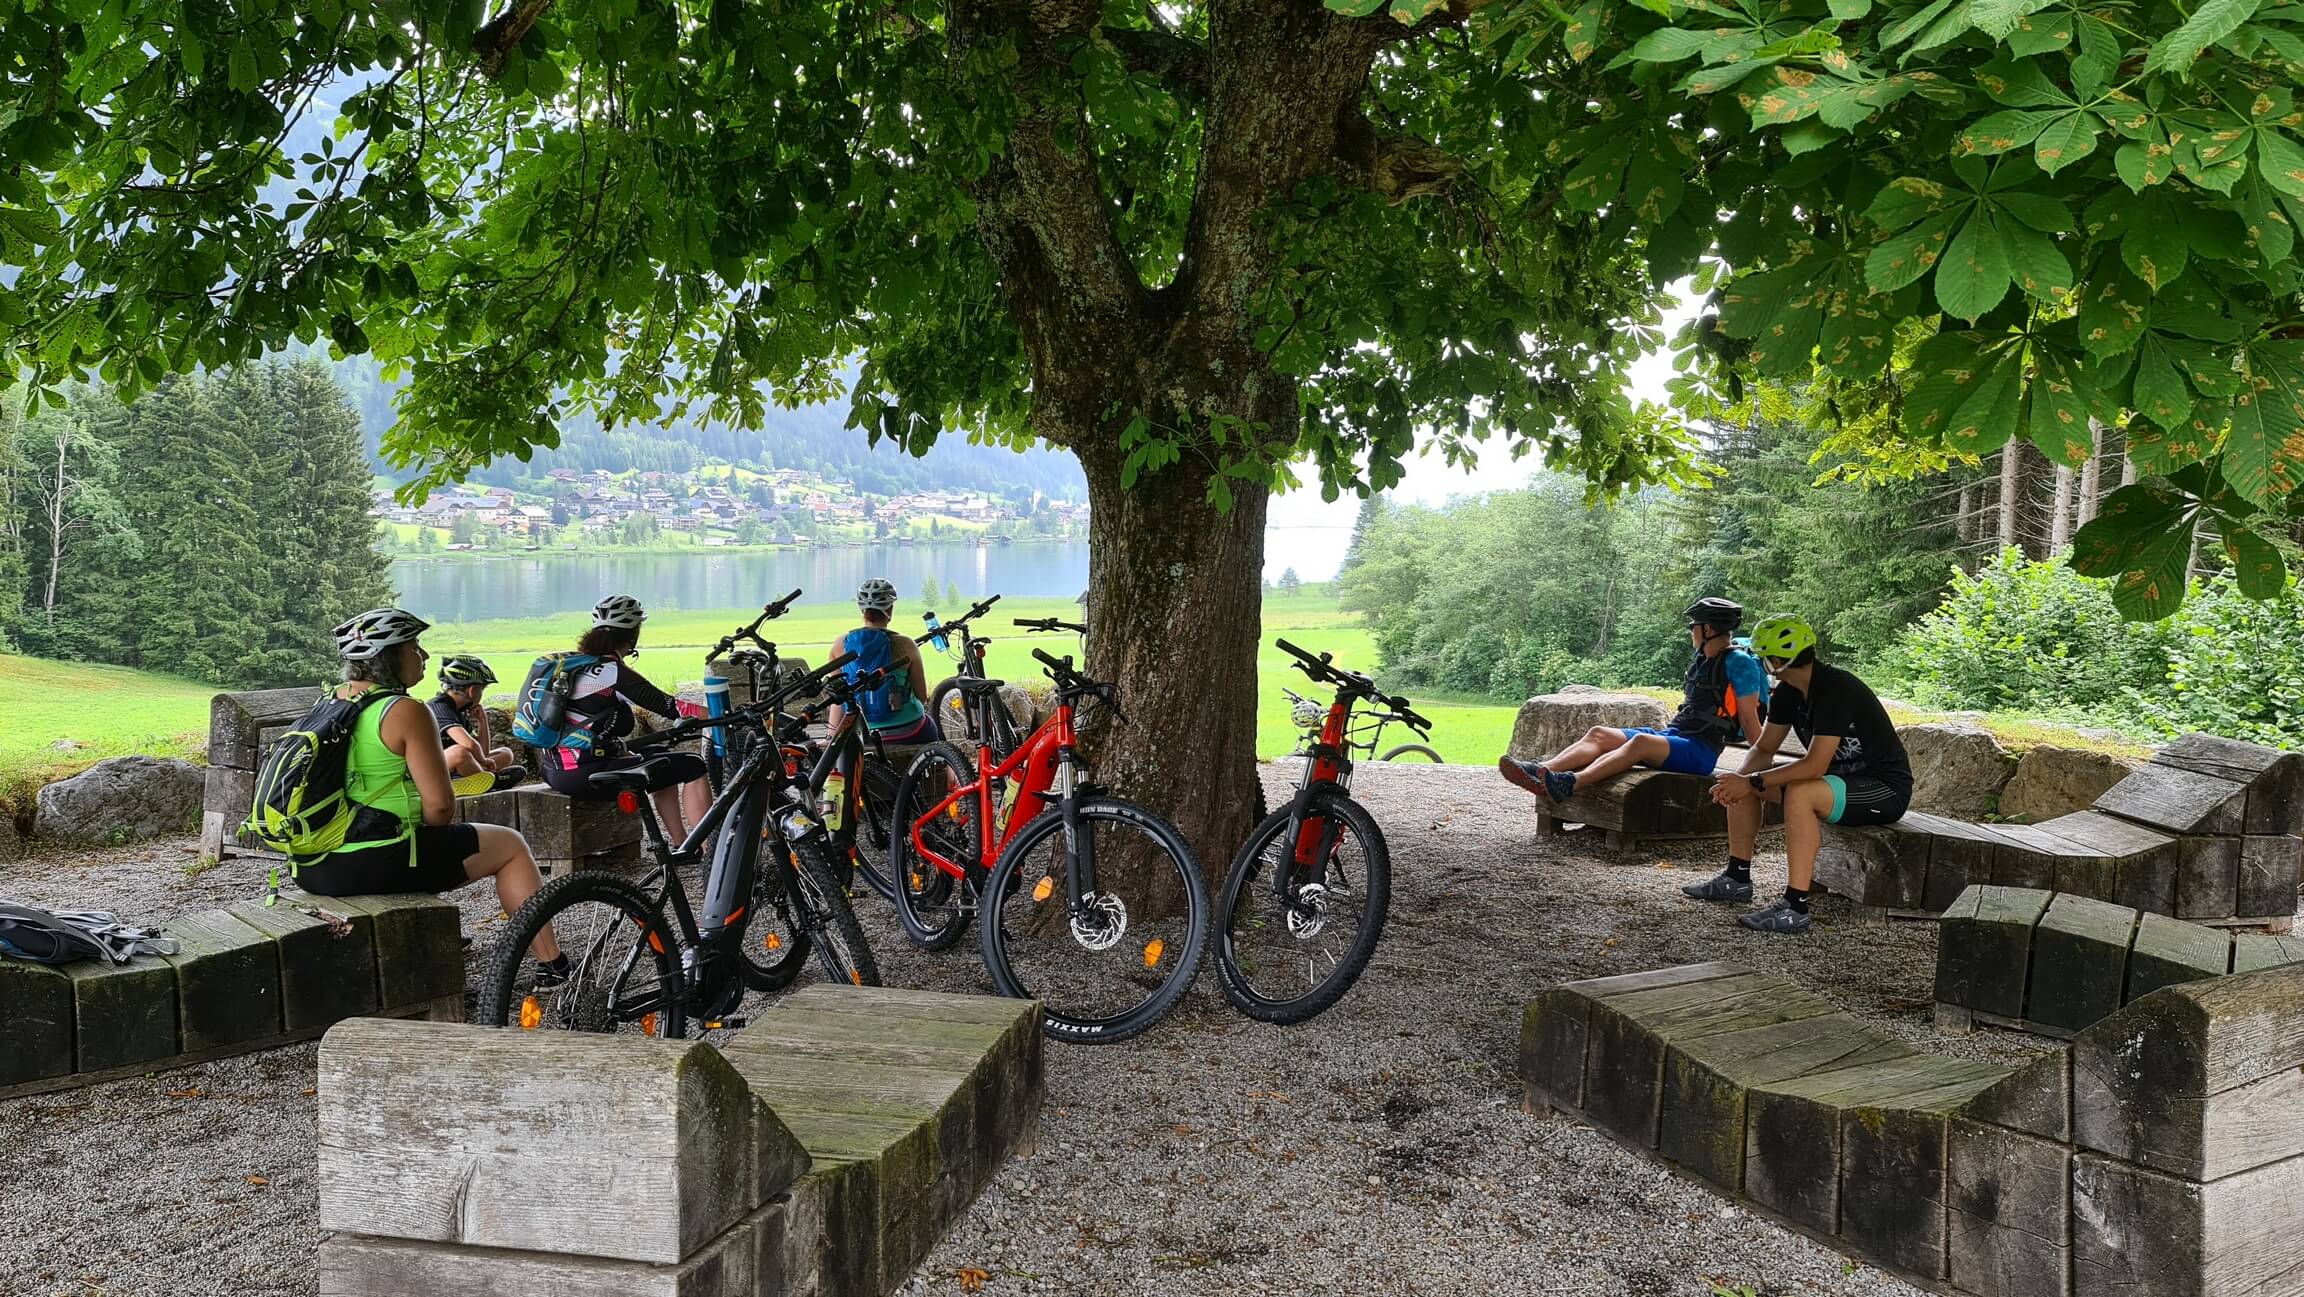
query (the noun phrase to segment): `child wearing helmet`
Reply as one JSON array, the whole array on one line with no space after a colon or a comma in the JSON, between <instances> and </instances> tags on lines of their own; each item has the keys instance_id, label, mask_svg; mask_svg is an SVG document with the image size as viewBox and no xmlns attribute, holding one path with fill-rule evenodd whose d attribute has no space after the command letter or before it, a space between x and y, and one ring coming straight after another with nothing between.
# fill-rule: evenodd
<instances>
[{"instance_id":1,"label":"child wearing helmet","mask_svg":"<svg viewBox=\"0 0 2304 1297\"><path fill-rule=\"evenodd\" d=\"M851 683L865 672L879 667L886 670L885 684L859 698L859 709L867 726L886 743L921 744L935 741L941 735L928 709L930 687L920 650L914 639L889 629L897 599L895 585L883 578L870 578L860 585L856 598L863 625L847 632L832 648L833 658L855 655L843 672ZM832 733L838 734L846 709L835 705L826 715Z\"/></svg>"},{"instance_id":2,"label":"child wearing helmet","mask_svg":"<svg viewBox=\"0 0 2304 1297\"><path fill-rule=\"evenodd\" d=\"M346 756L345 790L358 809L342 846L296 871L297 884L311 894L329 896L449 891L492 876L503 912L515 912L542 884L525 837L506 826L455 823L456 796L430 711L409 704L405 689L422 680L428 655L416 641L429 625L404 610L388 608L366 612L336 627L333 634L345 668L335 696L347 701L381 690L390 696L361 710ZM539 986L548 988L566 980L568 966L548 928L534 940L531 951L540 962Z\"/></svg>"},{"instance_id":3,"label":"child wearing helmet","mask_svg":"<svg viewBox=\"0 0 2304 1297\"><path fill-rule=\"evenodd\" d=\"M484 688L498 679L484 660L473 655L452 655L443 659L437 672L441 688L428 705L435 722L452 777L461 777L486 772L498 774L497 788L513 787L525 780L527 771L517 764L512 748L493 745L487 714L480 705Z\"/></svg>"},{"instance_id":4,"label":"child wearing helmet","mask_svg":"<svg viewBox=\"0 0 2304 1297\"><path fill-rule=\"evenodd\" d=\"M1817 661L1817 633L1805 621L1791 617L1769 617L1753 629L1752 645L1777 680L1765 730L1738 771L1718 776L1712 799L1729 810L1730 862L1720 876L1681 890L1693 899L1740 902L1753 898L1750 863L1768 802L1782 804L1788 869L1783 899L1738 917L1743 927L1783 935L1807 931L1811 925L1809 897L1823 824L1878 825L1898 820L1909 807L1914 782L1908 755L1878 696L1851 672ZM1779 748L1790 733L1798 733L1806 754L1785 768L1772 769Z\"/></svg>"},{"instance_id":5,"label":"child wearing helmet","mask_svg":"<svg viewBox=\"0 0 2304 1297\"><path fill-rule=\"evenodd\" d=\"M1757 660L1734 643L1744 610L1726 598L1706 597L1687 607L1684 615L1694 656L1683 677L1683 704L1666 727L1594 727L1561 752L1544 761L1523 762L1508 755L1498 758L1499 771L1512 783L1555 804L1636 766L1703 776L1713 775L1723 748L1731 741L1757 742L1767 700L1766 678Z\"/></svg>"},{"instance_id":6,"label":"child wearing helmet","mask_svg":"<svg viewBox=\"0 0 2304 1297\"><path fill-rule=\"evenodd\" d=\"M591 628L580 638L576 651L599 659L579 676L566 708L572 725L591 735L591 749L561 747L543 755L543 777L550 787L577 800L606 800L610 795L591 782L593 774L633 768L650 759L665 778L651 791L664 831L676 843L708 812L710 800L706 765L699 755L683 752L636 755L626 751L621 740L635 730L635 707L668 719L702 714L701 706L677 699L641 675L627 660L638 653L637 641L647 614L632 596L616 595L601 600L594 608Z\"/></svg>"}]
</instances>

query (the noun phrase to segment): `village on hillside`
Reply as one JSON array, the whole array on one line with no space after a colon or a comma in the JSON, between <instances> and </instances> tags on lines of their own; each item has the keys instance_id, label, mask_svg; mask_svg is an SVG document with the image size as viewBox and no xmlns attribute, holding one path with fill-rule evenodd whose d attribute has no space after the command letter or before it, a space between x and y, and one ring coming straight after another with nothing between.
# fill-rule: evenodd
<instances>
[{"instance_id":1,"label":"village on hillside","mask_svg":"<svg viewBox=\"0 0 2304 1297\"><path fill-rule=\"evenodd\" d=\"M466 483L437 491L420 505L402 505L387 486L375 491L377 516L389 526L392 546L413 551L603 546L682 547L855 544L878 540L991 544L1085 536L1088 506L1025 491L1014 499L967 491L920 490L882 497L805 469L760 470L721 464L684 472L552 469L528 490Z\"/></svg>"}]
</instances>

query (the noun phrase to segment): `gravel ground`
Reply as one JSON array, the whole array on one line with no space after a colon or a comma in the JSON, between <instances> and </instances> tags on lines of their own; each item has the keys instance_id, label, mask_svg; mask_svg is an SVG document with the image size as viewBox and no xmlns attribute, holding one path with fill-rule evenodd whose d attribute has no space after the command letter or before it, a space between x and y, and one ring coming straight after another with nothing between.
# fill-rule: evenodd
<instances>
[{"instance_id":1,"label":"gravel ground","mask_svg":"<svg viewBox=\"0 0 2304 1297\"><path fill-rule=\"evenodd\" d=\"M1372 968L1337 1009L1294 1029L1257 1024L1230 1012L1209 969L1172 1017L1145 1038L1107 1049L1052 1046L1038 1155L1013 1161L913 1279L913 1292L959 1293L962 1270L987 1272L989 1294L1499 1293L1714 1297L1714 1284L1765 1294L1911 1295L1918 1290L1742 1211L1583 1126L1520 1112L1515 1063L1521 1009L1537 990L1562 980L1718 958L1782 974L1919 1047L2014 1064L2047 1045L2009 1032L1940 1040L1931 1030L1934 926L1867 920L1831 898L1819 901L1817 930L1805 938L1766 937L1737 928L1728 910L1687 902L1676 889L1718 867L1718 843L1649 851L1622 862L1576 834L1539 844L1529 802L1484 768L1370 767L1356 791L1387 831L1395 862L1391 920ZM45 1187L0 1195L0 1295L314 1293L313 1044L0 1105L0 1148ZM97 904L153 920L256 895L262 877L232 865L186 880L189 843L169 841L126 850L50 855L0 868L0 894L39 904ZM969 942L941 957L912 951L877 901L861 906L889 983L972 993L988 989ZM482 935L495 912L485 885L457 895ZM1762 886L1781 878L1781 856L1762 855ZM1294 771L1283 764L1265 775L1276 796Z\"/></svg>"}]
</instances>

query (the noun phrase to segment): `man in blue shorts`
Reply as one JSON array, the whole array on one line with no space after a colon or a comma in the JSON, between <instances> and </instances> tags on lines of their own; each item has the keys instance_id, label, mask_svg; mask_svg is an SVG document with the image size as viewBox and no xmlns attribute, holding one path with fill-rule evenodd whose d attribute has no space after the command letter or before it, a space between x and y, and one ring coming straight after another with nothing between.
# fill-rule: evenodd
<instances>
[{"instance_id":1,"label":"man in blue shorts","mask_svg":"<svg viewBox=\"0 0 2304 1297\"><path fill-rule=\"evenodd\" d=\"M1709 777L1715 772L1721 750L1737 735L1753 743L1760 737L1767 698L1766 677L1756 657L1735 647L1733 638L1744 617L1742 607L1727 599L1707 597L1690 606L1684 614L1695 655L1684 676L1684 703L1665 729L1594 727L1562 752L1543 762L1523 762L1507 756L1499 758L1499 770L1511 783L1556 803L1637 766Z\"/></svg>"},{"instance_id":2,"label":"man in blue shorts","mask_svg":"<svg viewBox=\"0 0 2304 1297\"><path fill-rule=\"evenodd\" d=\"M1719 775L1711 796L1729 811L1730 863L1722 875L1681 890L1693 899L1739 902L1753 898L1750 861L1769 801L1782 804L1788 869L1787 886L1781 900L1738 917L1743 927L1785 935L1806 932L1811 924L1809 897L1823 824L1876 825L1897 821L1910 805L1914 782L1908 755L1879 698L1854 674L1816 660L1818 636L1807 623L1791 617L1770 617L1754 628L1751 645L1778 681L1763 734L1738 771ZM1770 768L1785 737L1797 733L1806 753L1788 767Z\"/></svg>"}]
</instances>

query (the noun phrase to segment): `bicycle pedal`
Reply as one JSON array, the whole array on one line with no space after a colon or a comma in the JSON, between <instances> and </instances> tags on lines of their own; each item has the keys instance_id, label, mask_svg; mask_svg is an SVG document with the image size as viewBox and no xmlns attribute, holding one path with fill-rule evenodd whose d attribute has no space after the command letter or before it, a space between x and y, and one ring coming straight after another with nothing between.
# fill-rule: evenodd
<instances>
[{"instance_id":1,"label":"bicycle pedal","mask_svg":"<svg viewBox=\"0 0 2304 1297\"><path fill-rule=\"evenodd\" d=\"M740 1029L748 1025L748 1019L738 1017L705 1021L702 1026L707 1030Z\"/></svg>"}]
</instances>

